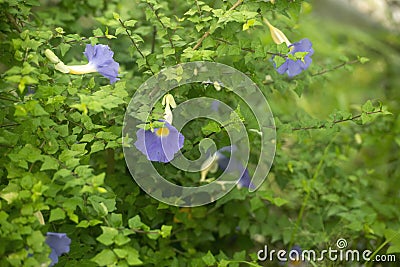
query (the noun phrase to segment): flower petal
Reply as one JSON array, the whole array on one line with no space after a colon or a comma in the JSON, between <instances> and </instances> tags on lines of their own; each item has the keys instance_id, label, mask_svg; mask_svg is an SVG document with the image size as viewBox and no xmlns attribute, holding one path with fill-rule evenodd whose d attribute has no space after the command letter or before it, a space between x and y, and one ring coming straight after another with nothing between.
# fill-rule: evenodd
<instances>
[{"instance_id":1,"label":"flower petal","mask_svg":"<svg viewBox=\"0 0 400 267\"><path fill-rule=\"evenodd\" d=\"M288 60L286 60L282 65L277 68L277 72L280 74L283 74L287 71L288 67Z\"/></svg>"},{"instance_id":2,"label":"flower petal","mask_svg":"<svg viewBox=\"0 0 400 267\"><path fill-rule=\"evenodd\" d=\"M312 45L311 41L307 38L305 38L297 42L293 43L290 47L294 47L293 48L291 52L293 54L297 52L309 52L311 48L312 50Z\"/></svg>"},{"instance_id":3,"label":"flower petal","mask_svg":"<svg viewBox=\"0 0 400 267\"><path fill-rule=\"evenodd\" d=\"M251 182L251 178L249 174L248 169L244 167L242 163L236 159L231 156L231 158L229 158L222 154L221 152L227 152L232 150L230 146L228 146L220 149L216 152L217 156L217 160L219 168L223 171L227 170L226 171L234 175L236 174L240 174L241 176L238 182L239 186L254 189L255 187L253 183ZM228 169L228 165L231 160L231 163Z\"/></svg>"},{"instance_id":4,"label":"flower petal","mask_svg":"<svg viewBox=\"0 0 400 267\"><path fill-rule=\"evenodd\" d=\"M297 75L301 73L303 69L301 66L305 63L301 62L301 60L294 61L292 60L288 60L288 66L287 73L289 77L292 77Z\"/></svg>"},{"instance_id":5,"label":"flower petal","mask_svg":"<svg viewBox=\"0 0 400 267\"><path fill-rule=\"evenodd\" d=\"M46 242L52 250L50 255L49 257L51 258L52 262L50 266L52 266L58 262L58 257L62 255L63 253L67 253L70 251L70 247L71 239L64 233L59 233L47 232Z\"/></svg>"},{"instance_id":6,"label":"flower petal","mask_svg":"<svg viewBox=\"0 0 400 267\"><path fill-rule=\"evenodd\" d=\"M101 45L103 44L93 46L89 44L86 47L84 54L87 58L90 64L95 66L96 70L105 77L109 79L111 84L119 80L118 75L119 63L115 62L113 58L114 52L106 45Z\"/></svg>"},{"instance_id":7,"label":"flower petal","mask_svg":"<svg viewBox=\"0 0 400 267\"><path fill-rule=\"evenodd\" d=\"M307 38L305 38L297 42L296 42L289 46L290 47L292 48L290 52L289 53L293 55L298 52L307 52L309 53L304 56L304 61L300 60L294 60L287 58L285 62L280 66L277 69L275 65L274 65L277 70L278 73L281 74L287 73L289 77L293 77L299 74L304 70L308 68L312 62L311 56L314 54L314 50L312 49L312 45L311 41Z\"/></svg>"}]
</instances>

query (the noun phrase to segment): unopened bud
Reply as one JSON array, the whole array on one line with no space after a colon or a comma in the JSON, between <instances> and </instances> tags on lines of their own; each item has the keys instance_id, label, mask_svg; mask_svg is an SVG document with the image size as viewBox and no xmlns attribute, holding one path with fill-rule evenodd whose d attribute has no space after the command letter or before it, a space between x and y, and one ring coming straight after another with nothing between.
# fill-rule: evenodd
<instances>
[{"instance_id":1,"label":"unopened bud","mask_svg":"<svg viewBox=\"0 0 400 267\"><path fill-rule=\"evenodd\" d=\"M165 106L164 119L170 124L172 124L173 116L171 108L176 108L176 106L177 106L173 96L171 94L167 94L163 97L162 101L162 105Z\"/></svg>"},{"instance_id":2,"label":"unopened bud","mask_svg":"<svg viewBox=\"0 0 400 267\"><path fill-rule=\"evenodd\" d=\"M55 65L55 69L63 73L69 73L70 71L70 70L64 63L60 61L60 62Z\"/></svg>"},{"instance_id":3,"label":"unopened bud","mask_svg":"<svg viewBox=\"0 0 400 267\"><path fill-rule=\"evenodd\" d=\"M173 96L171 94L167 94L163 97L162 101L162 105L166 106L170 106L172 108L176 108L176 103Z\"/></svg>"},{"instance_id":4,"label":"unopened bud","mask_svg":"<svg viewBox=\"0 0 400 267\"><path fill-rule=\"evenodd\" d=\"M283 32L278 29L270 24L268 20L264 18L264 23L266 23L270 30L271 34L271 36L273 40L276 44L280 44L284 42L285 42L288 47L289 45L290 47L291 43L288 39Z\"/></svg>"},{"instance_id":5,"label":"unopened bud","mask_svg":"<svg viewBox=\"0 0 400 267\"><path fill-rule=\"evenodd\" d=\"M60 60L51 50L47 49L45 51L45 55L52 63L56 64L60 62Z\"/></svg>"}]
</instances>

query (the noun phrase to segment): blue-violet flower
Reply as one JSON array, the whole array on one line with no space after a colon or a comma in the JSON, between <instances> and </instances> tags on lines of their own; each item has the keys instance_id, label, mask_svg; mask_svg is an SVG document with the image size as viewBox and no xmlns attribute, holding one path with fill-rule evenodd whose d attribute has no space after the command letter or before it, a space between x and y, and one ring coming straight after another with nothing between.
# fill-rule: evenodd
<instances>
[{"instance_id":1,"label":"blue-violet flower","mask_svg":"<svg viewBox=\"0 0 400 267\"><path fill-rule=\"evenodd\" d=\"M255 187L251 180L248 169L244 167L242 163L233 156L231 156L231 158L226 157L222 152L231 152L232 148L230 147L232 146L227 146L220 149L216 152L216 158L218 165L219 169L223 171L227 170L227 172L236 173L242 173L242 175L238 182L239 187L244 187L252 189L256 188ZM233 161L231 163L230 168L228 168L229 161ZM234 148L233 148L234 151L236 149Z\"/></svg>"},{"instance_id":2,"label":"blue-violet flower","mask_svg":"<svg viewBox=\"0 0 400 267\"><path fill-rule=\"evenodd\" d=\"M312 61L311 56L313 55L314 51L312 47L312 44L310 40L305 38L297 42L294 43L288 46L292 49L288 54L294 55L298 52L308 52L304 57L304 61L301 59L294 60L288 57L283 64L278 67L274 66L279 74L287 73L289 77L295 76L301 73L301 72L309 67Z\"/></svg>"},{"instance_id":3,"label":"blue-violet flower","mask_svg":"<svg viewBox=\"0 0 400 267\"><path fill-rule=\"evenodd\" d=\"M255 185L251 182L251 178L248 171L239 160L236 159L234 155L231 154L231 157L229 158L224 155L223 152L227 152L231 153L231 151L235 152L237 146L230 147L232 146L227 146L220 149L211 156L203 163L201 173L201 182L206 181L206 177L209 172L214 173L219 169L233 175L238 174L242 174L237 184L241 187L246 187L251 189L255 189ZM208 151L207 154L211 154ZM229 165L230 160L231 164Z\"/></svg>"},{"instance_id":4,"label":"blue-violet flower","mask_svg":"<svg viewBox=\"0 0 400 267\"><path fill-rule=\"evenodd\" d=\"M101 44L93 46L87 43L84 54L90 63L83 65L67 65L65 66L71 74L83 74L95 72L98 72L105 77L109 79L111 84L115 82L120 79L116 77L118 76L119 63L115 62L113 58L114 52L110 49L108 45L103 45Z\"/></svg>"},{"instance_id":5,"label":"blue-violet flower","mask_svg":"<svg viewBox=\"0 0 400 267\"><path fill-rule=\"evenodd\" d=\"M175 153L179 151L183 147L184 141L184 137L177 129L167 122L165 122L164 126L159 128L155 128L154 131L149 130L139 129L136 133L137 137L137 141L134 143L137 149L145 155L149 161L165 162L163 163L170 162L174 157Z\"/></svg>"},{"instance_id":6,"label":"blue-violet flower","mask_svg":"<svg viewBox=\"0 0 400 267\"><path fill-rule=\"evenodd\" d=\"M51 249L51 253L49 257L52 261L50 265L51 266L55 265L58 261L58 257L62 255L64 253L68 253L70 250L70 246L71 240L65 233L61 233L47 232L46 243L48 244Z\"/></svg>"}]
</instances>

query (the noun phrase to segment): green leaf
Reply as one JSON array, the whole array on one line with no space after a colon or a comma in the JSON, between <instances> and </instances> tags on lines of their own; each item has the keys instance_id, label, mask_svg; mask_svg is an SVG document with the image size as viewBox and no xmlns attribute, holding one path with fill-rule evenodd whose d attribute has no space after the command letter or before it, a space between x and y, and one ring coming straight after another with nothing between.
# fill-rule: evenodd
<instances>
[{"instance_id":1,"label":"green leaf","mask_svg":"<svg viewBox=\"0 0 400 267\"><path fill-rule=\"evenodd\" d=\"M61 56L65 56L65 55L69 50L71 47L71 45L66 43L60 43L59 48L60 48Z\"/></svg>"},{"instance_id":2,"label":"green leaf","mask_svg":"<svg viewBox=\"0 0 400 267\"><path fill-rule=\"evenodd\" d=\"M275 64L276 68L279 68L284 62L285 64L286 59L280 56L275 56L273 59L273 60Z\"/></svg>"},{"instance_id":3,"label":"green leaf","mask_svg":"<svg viewBox=\"0 0 400 267\"><path fill-rule=\"evenodd\" d=\"M384 233L386 240L390 240L389 245L390 243L390 245L386 253L389 254L396 253L400 253L400 231L396 231L392 229L386 229Z\"/></svg>"},{"instance_id":4,"label":"green leaf","mask_svg":"<svg viewBox=\"0 0 400 267\"><path fill-rule=\"evenodd\" d=\"M109 249L104 249L94 257L91 260L98 264L100 266L110 266L117 263L117 257L114 252Z\"/></svg>"},{"instance_id":5,"label":"green leaf","mask_svg":"<svg viewBox=\"0 0 400 267\"><path fill-rule=\"evenodd\" d=\"M272 192L273 191L268 191L270 192L262 192L261 195L262 198L267 200L271 202L273 204L279 207L283 205L288 203L289 201L285 199L278 197L273 197Z\"/></svg>"},{"instance_id":6,"label":"green leaf","mask_svg":"<svg viewBox=\"0 0 400 267\"><path fill-rule=\"evenodd\" d=\"M365 113L362 113L361 116L361 120L362 124L366 124L372 122L374 120L374 116L369 115Z\"/></svg>"},{"instance_id":7,"label":"green leaf","mask_svg":"<svg viewBox=\"0 0 400 267\"><path fill-rule=\"evenodd\" d=\"M103 36L104 35L103 31L99 28L95 29L93 31L93 36Z\"/></svg>"},{"instance_id":8,"label":"green leaf","mask_svg":"<svg viewBox=\"0 0 400 267\"><path fill-rule=\"evenodd\" d=\"M125 249L120 249L116 248L112 250L114 251L114 253L120 258L126 258L128 255L128 251Z\"/></svg>"},{"instance_id":9,"label":"green leaf","mask_svg":"<svg viewBox=\"0 0 400 267\"><path fill-rule=\"evenodd\" d=\"M124 27L118 27L115 32L115 34L116 36L120 34L126 34L126 31Z\"/></svg>"},{"instance_id":10,"label":"green leaf","mask_svg":"<svg viewBox=\"0 0 400 267\"><path fill-rule=\"evenodd\" d=\"M226 267L232 262L224 259L223 259L218 263L218 267Z\"/></svg>"},{"instance_id":11,"label":"green leaf","mask_svg":"<svg viewBox=\"0 0 400 267\"><path fill-rule=\"evenodd\" d=\"M132 240L129 237L125 236L122 234L118 234L115 238L114 242L115 242L116 245L121 246L126 244L130 242Z\"/></svg>"},{"instance_id":12,"label":"green leaf","mask_svg":"<svg viewBox=\"0 0 400 267\"><path fill-rule=\"evenodd\" d=\"M357 57L359 61L361 64L365 64L365 63L370 61L370 59L366 57L361 57L359 56Z\"/></svg>"},{"instance_id":13,"label":"green leaf","mask_svg":"<svg viewBox=\"0 0 400 267\"><path fill-rule=\"evenodd\" d=\"M255 19L251 19L249 20L245 23L243 25L242 30L244 31L248 30L250 27L253 27L256 21Z\"/></svg>"},{"instance_id":14,"label":"green leaf","mask_svg":"<svg viewBox=\"0 0 400 267\"><path fill-rule=\"evenodd\" d=\"M65 125L60 125L55 127L55 130L59 133L61 137L67 137L69 134L69 129L67 124Z\"/></svg>"},{"instance_id":15,"label":"green leaf","mask_svg":"<svg viewBox=\"0 0 400 267\"><path fill-rule=\"evenodd\" d=\"M122 214L111 213L110 216L110 224L114 227L121 227L122 225Z\"/></svg>"},{"instance_id":16,"label":"green leaf","mask_svg":"<svg viewBox=\"0 0 400 267\"><path fill-rule=\"evenodd\" d=\"M202 259L207 266L211 266L215 264L216 261L214 256L213 255L209 250L207 253L207 254L202 257Z\"/></svg>"},{"instance_id":17,"label":"green leaf","mask_svg":"<svg viewBox=\"0 0 400 267\"><path fill-rule=\"evenodd\" d=\"M44 243L45 239L45 238L41 232L39 231L33 231L27 238L27 245L31 247L34 251L42 251L42 244Z\"/></svg>"},{"instance_id":18,"label":"green leaf","mask_svg":"<svg viewBox=\"0 0 400 267\"><path fill-rule=\"evenodd\" d=\"M45 155L44 157L43 155L43 160L44 160L40 170L42 171L47 170L57 170L59 167L59 161L56 159L50 156Z\"/></svg>"},{"instance_id":19,"label":"green leaf","mask_svg":"<svg viewBox=\"0 0 400 267\"><path fill-rule=\"evenodd\" d=\"M85 134L80 141L81 142L91 142L94 138L94 134Z\"/></svg>"},{"instance_id":20,"label":"green leaf","mask_svg":"<svg viewBox=\"0 0 400 267\"><path fill-rule=\"evenodd\" d=\"M113 12L113 18L117 20L121 19L120 18L120 15L117 13Z\"/></svg>"},{"instance_id":21,"label":"green leaf","mask_svg":"<svg viewBox=\"0 0 400 267\"><path fill-rule=\"evenodd\" d=\"M163 238L166 238L170 236L171 234L172 226L166 225L162 225L160 233Z\"/></svg>"},{"instance_id":22,"label":"green leaf","mask_svg":"<svg viewBox=\"0 0 400 267\"><path fill-rule=\"evenodd\" d=\"M101 226L101 228L103 232L100 236L95 239L99 241L99 242L107 246L108 246L114 243L114 239L118 234L118 230L114 228L109 227Z\"/></svg>"},{"instance_id":23,"label":"green leaf","mask_svg":"<svg viewBox=\"0 0 400 267\"><path fill-rule=\"evenodd\" d=\"M208 135L212 133L217 133L221 131L221 129L218 123L214 121L210 121L209 123L201 128L202 132L204 135Z\"/></svg>"},{"instance_id":24,"label":"green leaf","mask_svg":"<svg viewBox=\"0 0 400 267\"><path fill-rule=\"evenodd\" d=\"M175 53L175 49L170 47L166 47L164 48L163 49L163 56L166 57L170 55L174 55Z\"/></svg>"},{"instance_id":25,"label":"green leaf","mask_svg":"<svg viewBox=\"0 0 400 267\"><path fill-rule=\"evenodd\" d=\"M142 223L139 215L137 215L128 220L128 224L131 229L140 229L147 230L151 229L143 223Z\"/></svg>"},{"instance_id":26,"label":"green leaf","mask_svg":"<svg viewBox=\"0 0 400 267\"><path fill-rule=\"evenodd\" d=\"M372 100L368 100L365 104L363 104L361 109L362 109L363 112L372 112L374 111L374 107L371 101Z\"/></svg>"},{"instance_id":27,"label":"green leaf","mask_svg":"<svg viewBox=\"0 0 400 267\"><path fill-rule=\"evenodd\" d=\"M58 220L62 220L66 217L65 214L64 210L61 209L61 208L57 208L52 210L51 209L49 221L50 222Z\"/></svg>"},{"instance_id":28,"label":"green leaf","mask_svg":"<svg viewBox=\"0 0 400 267\"><path fill-rule=\"evenodd\" d=\"M142 265L143 263L139 258L139 252L135 249L131 247L126 247L125 249L127 250L128 254L127 258L126 259L129 265L132 266Z\"/></svg>"},{"instance_id":29,"label":"green leaf","mask_svg":"<svg viewBox=\"0 0 400 267\"><path fill-rule=\"evenodd\" d=\"M137 20L128 20L124 22L125 27L134 27L137 22Z\"/></svg>"},{"instance_id":30,"label":"green leaf","mask_svg":"<svg viewBox=\"0 0 400 267\"><path fill-rule=\"evenodd\" d=\"M91 151L90 152L91 154L96 152L104 150L105 146L104 142L102 141L95 141L91 147Z\"/></svg>"}]
</instances>

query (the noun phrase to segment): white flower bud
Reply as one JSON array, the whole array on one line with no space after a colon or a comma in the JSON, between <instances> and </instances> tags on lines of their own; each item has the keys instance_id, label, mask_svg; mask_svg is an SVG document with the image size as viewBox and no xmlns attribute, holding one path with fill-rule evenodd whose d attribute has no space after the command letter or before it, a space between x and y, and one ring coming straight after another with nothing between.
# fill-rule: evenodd
<instances>
[{"instance_id":1,"label":"white flower bud","mask_svg":"<svg viewBox=\"0 0 400 267\"><path fill-rule=\"evenodd\" d=\"M69 73L70 71L66 65L62 62L61 61L55 65L55 69L63 73Z\"/></svg>"},{"instance_id":2,"label":"white flower bud","mask_svg":"<svg viewBox=\"0 0 400 267\"><path fill-rule=\"evenodd\" d=\"M270 30L271 34L271 36L273 40L276 44L280 44L284 42L285 42L288 47L289 45L290 47L291 43L288 39L283 32L278 29L270 24L268 20L264 18L264 24L265 22L268 26Z\"/></svg>"},{"instance_id":3,"label":"white flower bud","mask_svg":"<svg viewBox=\"0 0 400 267\"><path fill-rule=\"evenodd\" d=\"M60 62L61 61L51 50L47 49L45 51L45 55L52 63L56 64Z\"/></svg>"}]
</instances>

